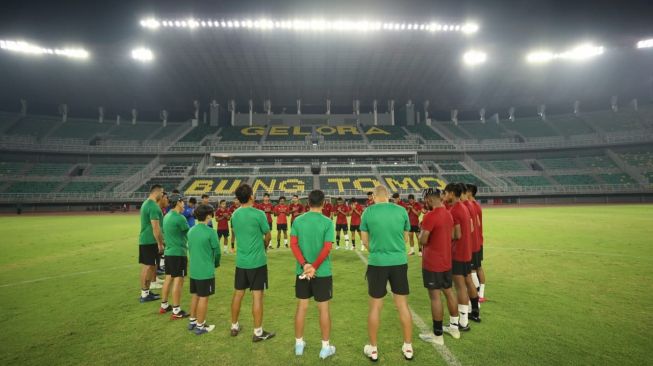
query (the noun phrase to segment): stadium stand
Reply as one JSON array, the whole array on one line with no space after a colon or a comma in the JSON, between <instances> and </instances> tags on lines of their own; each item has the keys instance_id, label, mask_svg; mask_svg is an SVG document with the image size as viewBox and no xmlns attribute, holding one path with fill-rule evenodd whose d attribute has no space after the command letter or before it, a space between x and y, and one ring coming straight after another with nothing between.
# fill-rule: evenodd
<instances>
[{"instance_id":1,"label":"stadium stand","mask_svg":"<svg viewBox=\"0 0 653 366\"><path fill-rule=\"evenodd\" d=\"M554 136L558 135L552 128L543 121L539 119L523 118L525 119L518 119L513 122L506 122L503 124L507 129L516 131L522 135L527 138L531 137L533 138Z\"/></svg>"},{"instance_id":2,"label":"stadium stand","mask_svg":"<svg viewBox=\"0 0 653 366\"><path fill-rule=\"evenodd\" d=\"M321 126L316 128L316 132L324 137L325 141L363 141L363 136L357 126L351 125L346 125L344 126L338 126L338 128L331 126ZM367 137L368 139L372 138L372 135L368 134ZM373 135L376 136L384 136L383 134ZM378 127L384 129L388 126Z\"/></svg>"},{"instance_id":3,"label":"stadium stand","mask_svg":"<svg viewBox=\"0 0 653 366\"><path fill-rule=\"evenodd\" d=\"M205 193L212 194L233 195L233 194L240 184L249 182L249 178L237 177L213 177L200 176L191 178L184 186L182 191L186 195L192 196L193 195L200 195Z\"/></svg>"},{"instance_id":4,"label":"stadium stand","mask_svg":"<svg viewBox=\"0 0 653 366\"><path fill-rule=\"evenodd\" d=\"M392 175L382 175L382 182L393 192L397 192L403 190L420 190L426 188L438 186L438 187L442 187L446 184L443 180L433 175L401 175L396 174Z\"/></svg>"},{"instance_id":5,"label":"stadium stand","mask_svg":"<svg viewBox=\"0 0 653 366\"><path fill-rule=\"evenodd\" d=\"M140 164L93 164L85 173L85 175L96 176L127 176L133 174L142 169L144 165Z\"/></svg>"},{"instance_id":6,"label":"stadium stand","mask_svg":"<svg viewBox=\"0 0 653 366\"><path fill-rule=\"evenodd\" d=\"M252 187L255 192L263 193L266 192L279 192L282 194L304 194L312 190L314 186L314 181L312 176L294 176L290 177L286 176L262 176L255 178L252 182Z\"/></svg>"},{"instance_id":7,"label":"stadium stand","mask_svg":"<svg viewBox=\"0 0 653 366\"><path fill-rule=\"evenodd\" d=\"M200 124L191 130L177 142L198 142L202 141L205 137L216 133L220 128L216 126L211 126L207 124Z\"/></svg>"},{"instance_id":8,"label":"stadium stand","mask_svg":"<svg viewBox=\"0 0 653 366\"><path fill-rule=\"evenodd\" d=\"M480 187L486 187L489 185L482 180L471 173L465 174L442 174L441 176L444 181L448 183L456 183L461 182L468 183L472 183Z\"/></svg>"},{"instance_id":9,"label":"stadium stand","mask_svg":"<svg viewBox=\"0 0 653 366\"><path fill-rule=\"evenodd\" d=\"M498 172L528 171L532 169L522 160L496 160L492 161L477 161L482 167L488 170Z\"/></svg>"},{"instance_id":10,"label":"stadium stand","mask_svg":"<svg viewBox=\"0 0 653 366\"><path fill-rule=\"evenodd\" d=\"M118 125L113 129L109 130L107 138L109 140L137 140L141 141L146 139L150 135L156 131L161 125L160 123L140 122L132 125L130 121L126 121Z\"/></svg>"},{"instance_id":11,"label":"stadium stand","mask_svg":"<svg viewBox=\"0 0 653 366\"><path fill-rule=\"evenodd\" d=\"M313 130L312 126L277 126L275 125L266 131L266 141L290 141L301 142L306 140L306 138L312 134Z\"/></svg>"},{"instance_id":12,"label":"stadium stand","mask_svg":"<svg viewBox=\"0 0 653 366\"><path fill-rule=\"evenodd\" d=\"M155 184L163 185L165 191L169 192L175 189L178 189L180 185L184 178L166 177L156 177L150 179L144 184L135 191L138 192L149 192L150 187Z\"/></svg>"},{"instance_id":13,"label":"stadium stand","mask_svg":"<svg viewBox=\"0 0 653 366\"><path fill-rule=\"evenodd\" d=\"M546 169L554 170L557 169L578 169L577 165L572 158L542 158L536 160Z\"/></svg>"},{"instance_id":14,"label":"stadium stand","mask_svg":"<svg viewBox=\"0 0 653 366\"><path fill-rule=\"evenodd\" d=\"M507 177L511 180L518 186L550 186L551 182L542 176L537 175L535 176L515 176Z\"/></svg>"},{"instance_id":15,"label":"stadium stand","mask_svg":"<svg viewBox=\"0 0 653 366\"><path fill-rule=\"evenodd\" d=\"M73 166L72 164L60 163L36 163L30 170L27 175L34 176L61 176L66 174Z\"/></svg>"},{"instance_id":16,"label":"stadium stand","mask_svg":"<svg viewBox=\"0 0 653 366\"><path fill-rule=\"evenodd\" d=\"M66 138L72 138L89 139L97 135L106 133L114 125L105 122L101 124L96 120L70 119L63 123L50 134L51 137Z\"/></svg>"},{"instance_id":17,"label":"stadium stand","mask_svg":"<svg viewBox=\"0 0 653 366\"><path fill-rule=\"evenodd\" d=\"M326 173L331 174L359 174L372 173L372 166L361 166L357 165L343 166L334 166L330 165L326 167ZM324 167L322 171L324 172Z\"/></svg>"},{"instance_id":18,"label":"stadium stand","mask_svg":"<svg viewBox=\"0 0 653 366\"><path fill-rule=\"evenodd\" d=\"M567 115L565 116L559 116L549 117L547 121L566 136L577 135L590 134L596 132L580 118L573 115Z\"/></svg>"},{"instance_id":19,"label":"stadium stand","mask_svg":"<svg viewBox=\"0 0 653 366\"><path fill-rule=\"evenodd\" d=\"M618 173L614 174L602 174L598 175L598 177L608 184L636 184L637 182L631 177L627 174L621 173Z\"/></svg>"},{"instance_id":20,"label":"stadium stand","mask_svg":"<svg viewBox=\"0 0 653 366\"><path fill-rule=\"evenodd\" d=\"M6 133L9 135L22 135L33 136L38 138L42 137L51 129L61 121L61 118L38 116L26 116L14 124Z\"/></svg>"},{"instance_id":21,"label":"stadium stand","mask_svg":"<svg viewBox=\"0 0 653 366\"><path fill-rule=\"evenodd\" d=\"M426 125L419 124L412 126L406 126L406 129L410 132L421 136L424 140L429 141L443 141L444 139L443 137L430 127Z\"/></svg>"},{"instance_id":22,"label":"stadium stand","mask_svg":"<svg viewBox=\"0 0 653 366\"><path fill-rule=\"evenodd\" d=\"M259 130L261 130L261 134L257 134L250 132L246 132L247 127L223 127L219 134L220 138L220 141L229 142L242 142L246 141L253 142L257 142L261 140L265 128L260 127Z\"/></svg>"},{"instance_id":23,"label":"stadium stand","mask_svg":"<svg viewBox=\"0 0 653 366\"><path fill-rule=\"evenodd\" d=\"M255 168L241 167L210 167L205 170L205 174L217 174L215 175L224 174L235 174L248 175L253 174Z\"/></svg>"},{"instance_id":24,"label":"stadium stand","mask_svg":"<svg viewBox=\"0 0 653 366\"><path fill-rule=\"evenodd\" d=\"M62 188L59 192L64 193L92 193L99 192L105 189L112 182L95 182L75 181L71 181Z\"/></svg>"},{"instance_id":25,"label":"stadium stand","mask_svg":"<svg viewBox=\"0 0 653 366\"><path fill-rule=\"evenodd\" d=\"M319 180L320 188L330 194L344 194L352 192L365 193L373 189L377 185L381 183L378 177L373 175L359 175L349 176L342 175L344 176L320 176Z\"/></svg>"},{"instance_id":26,"label":"stadium stand","mask_svg":"<svg viewBox=\"0 0 653 366\"><path fill-rule=\"evenodd\" d=\"M645 128L639 121L639 117L638 113L629 111L616 112L608 111L604 111L600 112L596 112L584 115L583 118L606 132L617 132L639 130Z\"/></svg>"},{"instance_id":27,"label":"stadium stand","mask_svg":"<svg viewBox=\"0 0 653 366\"><path fill-rule=\"evenodd\" d=\"M466 171L468 170L459 163L460 162L454 161L443 161L441 162L437 162L437 164L441 171Z\"/></svg>"},{"instance_id":28,"label":"stadium stand","mask_svg":"<svg viewBox=\"0 0 653 366\"><path fill-rule=\"evenodd\" d=\"M417 165L391 165L389 166L377 166L377 170L381 173L403 173L414 174L422 171L421 166Z\"/></svg>"},{"instance_id":29,"label":"stadium stand","mask_svg":"<svg viewBox=\"0 0 653 366\"><path fill-rule=\"evenodd\" d=\"M577 162L582 166L593 168L609 169L614 168L618 168L610 158L603 156L588 156L584 157L578 157Z\"/></svg>"},{"instance_id":30,"label":"stadium stand","mask_svg":"<svg viewBox=\"0 0 653 366\"><path fill-rule=\"evenodd\" d=\"M50 193L54 191L62 182L56 181L19 181L17 182L13 182L6 190L7 193Z\"/></svg>"},{"instance_id":31,"label":"stadium stand","mask_svg":"<svg viewBox=\"0 0 653 366\"><path fill-rule=\"evenodd\" d=\"M149 137L149 140L173 140L180 136L175 136L174 133L176 131L184 124L180 123L174 123L168 122L167 127L160 126L157 132L153 135Z\"/></svg>"},{"instance_id":32,"label":"stadium stand","mask_svg":"<svg viewBox=\"0 0 653 366\"><path fill-rule=\"evenodd\" d=\"M567 185L571 186L576 185L590 185L599 183L590 175L582 175L576 174L578 175L556 175L551 177L562 185Z\"/></svg>"},{"instance_id":33,"label":"stadium stand","mask_svg":"<svg viewBox=\"0 0 653 366\"><path fill-rule=\"evenodd\" d=\"M280 166L278 167L263 167L259 168L259 172L261 175L266 174L264 175L275 174L304 174L305 172L305 168L303 167L286 167Z\"/></svg>"},{"instance_id":34,"label":"stadium stand","mask_svg":"<svg viewBox=\"0 0 653 366\"><path fill-rule=\"evenodd\" d=\"M479 121L460 122L459 125L472 135L476 139L480 140L493 139L500 139L510 137L507 131L501 125L494 122L488 121L482 123Z\"/></svg>"},{"instance_id":35,"label":"stadium stand","mask_svg":"<svg viewBox=\"0 0 653 366\"><path fill-rule=\"evenodd\" d=\"M29 165L25 163L15 162L0 162L0 175L6 175L10 176L12 175L16 175L22 172Z\"/></svg>"},{"instance_id":36,"label":"stadium stand","mask_svg":"<svg viewBox=\"0 0 653 366\"><path fill-rule=\"evenodd\" d=\"M381 140L379 141L388 140L405 140L407 136L405 132L402 127L396 126L384 126L380 127L383 131L389 132L389 134L371 134L367 135L368 141L374 141Z\"/></svg>"},{"instance_id":37,"label":"stadium stand","mask_svg":"<svg viewBox=\"0 0 653 366\"><path fill-rule=\"evenodd\" d=\"M628 164L635 167L651 170L653 170L653 151L641 152L636 152L622 153L618 155Z\"/></svg>"}]
</instances>

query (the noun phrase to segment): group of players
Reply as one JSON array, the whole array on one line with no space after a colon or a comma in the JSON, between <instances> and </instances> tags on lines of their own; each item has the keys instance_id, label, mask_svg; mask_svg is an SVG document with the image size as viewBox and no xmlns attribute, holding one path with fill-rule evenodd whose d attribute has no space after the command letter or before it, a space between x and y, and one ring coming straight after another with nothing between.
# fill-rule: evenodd
<instances>
[{"instance_id":1,"label":"group of players","mask_svg":"<svg viewBox=\"0 0 653 366\"><path fill-rule=\"evenodd\" d=\"M190 318L188 329L199 335L211 332L216 326L205 324L209 296L215 293L215 269L220 266L221 253L219 239L224 238L224 251L231 235L231 251L237 238L234 289L231 310L231 336L237 336L242 329L238 321L242 300L248 288L253 295L254 343L271 338L276 334L262 329L263 294L268 285L266 249L273 249L271 243L272 215L277 219L277 249L281 246L281 237L288 248L288 221L291 225L290 246L296 259L296 296L298 300L295 329L296 336L295 353L302 356L305 345L303 338L304 320L310 298L314 298L318 304L322 337L321 359L335 354L335 347L329 344L330 322L328 304L332 296L331 262L329 253L335 242L337 250L340 245L340 234L343 232L349 250L349 230L353 233L351 249L355 249L355 232L359 233L363 250L370 250L366 276L370 301L368 320L369 343L364 348L364 354L374 362L378 359L376 340L382 303L389 282L399 313L404 335L403 354L406 359L412 359L412 320L407 303L408 287L406 241L412 245L409 254L414 254L414 244L416 237L422 261L423 286L428 290L433 318L433 333L419 337L426 341L444 345L443 336L445 332L458 340L461 331L469 331L469 320L480 322L480 304L484 299L485 276L481 264L483 257L482 211L475 199L476 186L452 182L442 190L431 188L424 191L422 204L410 195L406 204L396 194L391 198L383 185L368 193L367 206L362 206L353 198L347 206L340 197L334 207L326 201L322 191L310 192L307 205L303 206L295 194L288 206L283 196L275 206L266 193L261 203L256 203L250 185L241 185L236 191L236 199L230 208L223 199L216 210L209 204L207 195L198 206L193 197L187 201L178 191L169 196L157 185L151 186L150 195L141 208L141 230L139 238L139 261L142 265L141 276L141 303L162 299L159 314L171 313L171 319ZM150 291L152 284L156 283L156 263L161 254L165 255L165 278L160 296ZM183 284L190 262L190 314L180 308ZM443 327L443 308L440 297L444 293L450 315L450 324ZM217 222L217 231L211 227L214 217ZM347 225L347 216L351 216L351 225ZM167 301L171 291L172 305ZM424 213L421 226L418 218ZM335 231L332 219L336 215Z\"/></svg>"}]
</instances>

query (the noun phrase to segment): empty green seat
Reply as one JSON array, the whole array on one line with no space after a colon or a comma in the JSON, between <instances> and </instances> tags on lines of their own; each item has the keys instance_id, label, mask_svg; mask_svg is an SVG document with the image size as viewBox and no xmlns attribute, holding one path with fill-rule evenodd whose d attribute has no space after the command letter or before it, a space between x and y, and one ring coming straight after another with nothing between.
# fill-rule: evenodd
<instances>
[{"instance_id":1,"label":"empty green seat","mask_svg":"<svg viewBox=\"0 0 653 366\"><path fill-rule=\"evenodd\" d=\"M208 124L200 124L191 130L178 141L180 142L199 142L207 136L211 135L218 131L219 127L215 126L211 126Z\"/></svg>"},{"instance_id":2,"label":"empty green seat","mask_svg":"<svg viewBox=\"0 0 653 366\"><path fill-rule=\"evenodd\" d=\"M35 182L14 182L7 188L6 193L49 193L55 190L55 188L62 183L58 181L37 181Z\"/></svg>"},{"instance_id":3,"label":"empty green seat","mask_svg":"<svg viewBox=\"0 0 653 366\"><path fill-rule=\"evenodd\" d=\"M28 175L35 176L59 176L64 175L72 168L72 164L60 163L39 163L34 165L28 173Z\"/></svg>"},{"instance_id":4,"label":"empty green seat","mask_svg":"<svg viewBox=\"0 0 653 366\"><path fill-rule=\"evenodd\" d=\"M511 176L510 179L518 186L550 186L551 184L545 177L541 176Z\"/></svg>"},{"instance_id":5,"label":"empty green seat","mask_svg":"<svg viewBox=\"0 0 653 366\"><path fill-rule=\"evenodd\" d=\"M598 183L594 178L588 175L557 175L551 177L562 185L592 185Z\"/></svg>"},{"instance_id":6,"label":"empty green seat","mask_svg":"<svg viewBox=\"0 0 653 366\"><path fill-rule=\"evenodd\" d=\"M407 126L408 131L412 133L416 134L420 136L425 140L430 141L442 141L445 139L433 129L429 126L424 124L419 124L414 126Z\"/></svg>"},{"instance_id":7,"label":"empty green seat","mask_svg":"<svg viewBox=\"0 0 653 366\"><path fill-rule=\"evenodd\" d=\"M65 193L94 193L102 191L110 183L106 182L78 182L72 181L63 187L60 192Z\"/></svg>"},{"instance_id":8,"label":"empty green seat","mask_svg":"<svg viewBox=\"0 0 653 366\"><path fill-rule=\"evenodd\" d=\"M601 174L598 176L608 184L635 184L636 182L632 177L627 174L621 173L617 173L613 174Z\"/></svg>"},{"instance_id":9,"label":"empty green seat","mask_svg":"<svg viewBox=\"0 0 653 366\"><path fill-rule=\"evenodd\" d=\"M450 183L471 183L476 185L479 187L484 187L488 185L479 178L472 174L443 174L441 175L445 182Z\"/></svg>"}]
</instances>

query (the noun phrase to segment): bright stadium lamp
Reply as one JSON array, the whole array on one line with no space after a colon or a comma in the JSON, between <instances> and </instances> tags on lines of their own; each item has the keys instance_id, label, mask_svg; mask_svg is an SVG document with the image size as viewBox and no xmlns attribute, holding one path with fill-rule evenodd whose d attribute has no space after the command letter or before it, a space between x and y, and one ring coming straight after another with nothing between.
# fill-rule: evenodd
<instances>
[{"instance_id":1,"label":"bright stadium lamp","mask_svg":"<svg viewBox=\"0 0 653 366\"><path fill-rule=\"evenodd\" d=\"M604 50L602 46L595 46L591 44L583 44L569 50L559 54L559 58L566 59L574 61L583 61L602 54Z\"/></svg>"},{"instance_id":2,"label":"bright stadium lamp","mask_svg":"<svg viewBox=\"0 0 653 366\"><path fill-rule=\"evenodd\" d=\"M53 55L76 59L86 59L90 56L89 52L81 48L47 48L34 44L23 41L0 40L0 48L7 51L32 55Z\"/></svg>"},{"instance_id":3,"label":"bright stadium lamp","mask_svg":"<svg viewBox=\"0 0 653 366\"><path fill-rule=\"evenodd\" d=\"M555 58L556 56L555 54L549 51L545 51L542 50L538 51L531 52L526 56L526 60L530 63L545 63L549 62Z\"/></svg>"},{"instance_id":4,"label":"bright stadium lamp","mask_svg":"<svg viewBox=\"0 0 653 366\"><path fill-rule=\"evenodd\" d=\"M142 48L137 48L132 50L131 53L132 58L138 61L144 62L148 62L152 61L154 57L152 52L150 49L144 48L140 47Z\"/></svg>"},{"instance_id":5,"label":"bright stadium lamp","mask_svg":"<svg viewBox=\"0 0 653 366\"><path fill-rule=\"evenodd\" d=\"M638 42L637 41L636 47L639 49L645 48L649 48L653 47L653 39L645 39L647 40L642 40Z\"/></svg>"},{"instance_id":6,"label":"bright stadium lamp","mask_svg":"<svg viewBox=\"0 0 653 366\"><path fill-rule=\"evenodd\" d=\"M464 34L471 34L476 33L479 29L479 25L475 23L467 23L463 25L461 29Z\"/></svg>"},{"instance_id":7,"label":"bright stadium lamp","mask_svg":"<svg viewBox=\"0 0 653 366\"><path fill-rule=\"evenodd\" d=\"M160 25L161 25L159 21L153 18L145 18L147 19L143 19L139 22L142 27L154 30L158 29Z\"/></svg>"},{"instance_id":8,"label":"bright stadium lamp","mask_svg":"<svg viewBox=\"0 0 653 366\"><path fill-rule=\"evenodd\" d=\"M484 63L487 59L487 55L484 52L476 50L470 50L463 55L463 60L466 65L473 66Z\"/></svg>"}]
</instances>

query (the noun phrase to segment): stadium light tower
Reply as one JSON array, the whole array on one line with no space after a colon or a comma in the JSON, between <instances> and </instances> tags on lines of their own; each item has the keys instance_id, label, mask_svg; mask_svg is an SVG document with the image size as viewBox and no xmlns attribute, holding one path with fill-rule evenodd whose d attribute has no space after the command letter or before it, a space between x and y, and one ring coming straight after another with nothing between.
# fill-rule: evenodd
<instances>
[{"instance_id":1,"label":"stadium light tower","mask_svg":"<svg viewBox=\"0 0 653 366\"><path fill-rule=\"evenodd\" d=\"M637 42L636 46L638 49L647 48L653 48L653 39L646 39L638 42Z\"/></svg>"}]
</instances>

